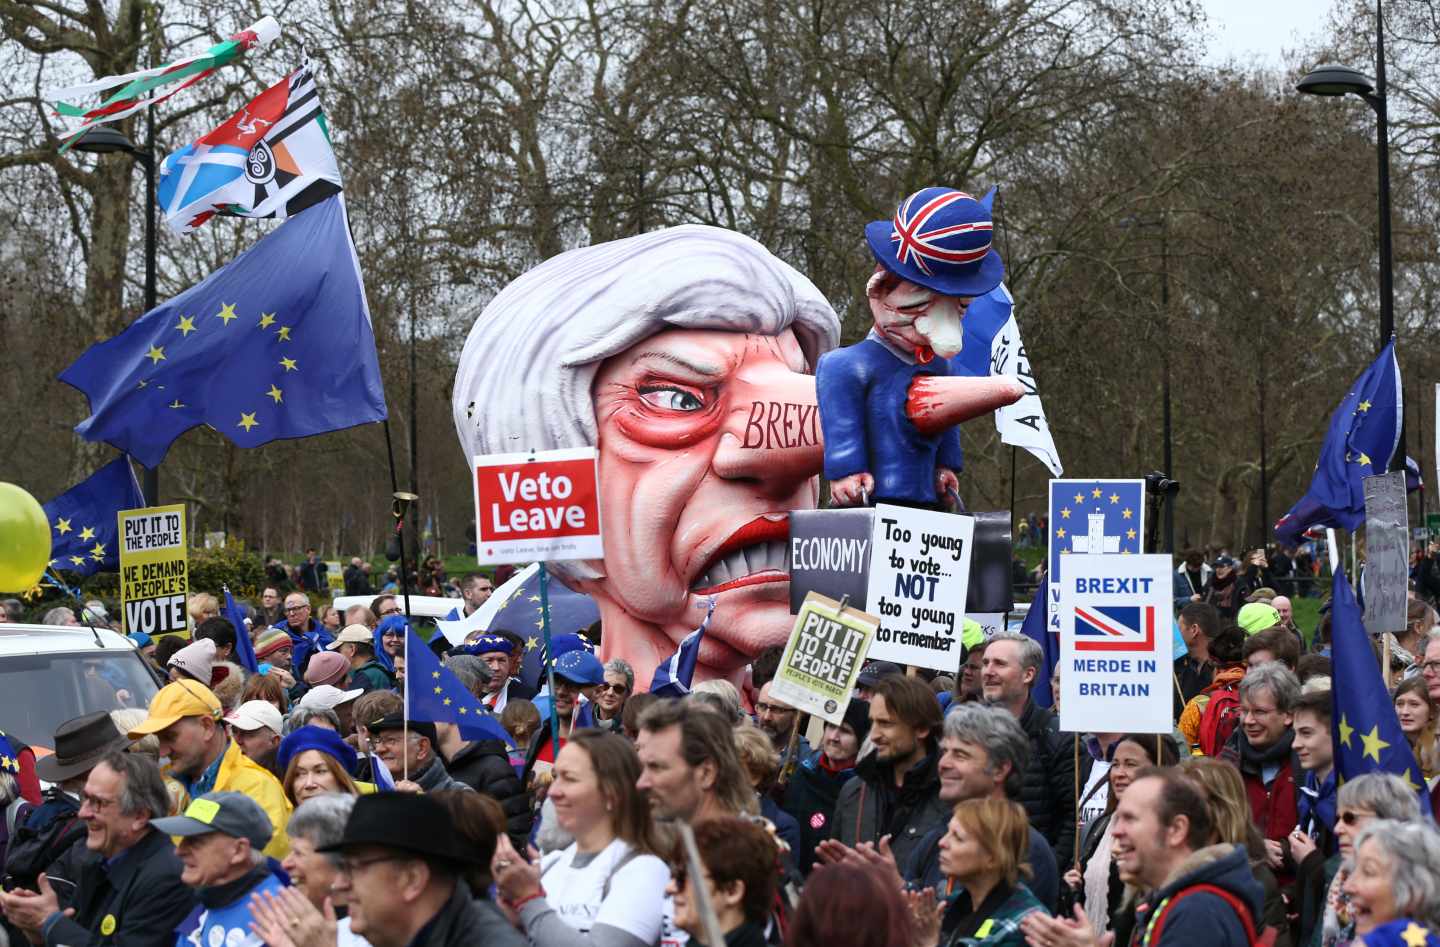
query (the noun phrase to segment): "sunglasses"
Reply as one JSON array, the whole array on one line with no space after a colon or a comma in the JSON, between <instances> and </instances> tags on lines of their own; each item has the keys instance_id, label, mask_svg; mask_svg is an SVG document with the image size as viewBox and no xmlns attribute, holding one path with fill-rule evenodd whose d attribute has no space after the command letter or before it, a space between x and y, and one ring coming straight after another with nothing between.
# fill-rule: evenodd
<instances>
[{"instance_id":1,"label":"sunglasses","mask_svg":"<svg viewBox=\"0 0 1440 947\"><path fill-rule=\"evenodd\" d=\"M1345 811L1338 814L1338 819L1348 826L1354 826L1363 819L1369 819L1374 818L1374 813L1359 813L1352 811Z\"/></svg>"},{"instance_id":2,"label":"sunglasses","mask_svg":"<svg viewBox=\"0 0 1440 947\"><path fill-rule=\"evenodd\" d=\"M627 692L628 688L626 684L620 684L605 683L598 685L597 690L611 692L618 694L623 694Z\"/></svg>"}]
</instances>

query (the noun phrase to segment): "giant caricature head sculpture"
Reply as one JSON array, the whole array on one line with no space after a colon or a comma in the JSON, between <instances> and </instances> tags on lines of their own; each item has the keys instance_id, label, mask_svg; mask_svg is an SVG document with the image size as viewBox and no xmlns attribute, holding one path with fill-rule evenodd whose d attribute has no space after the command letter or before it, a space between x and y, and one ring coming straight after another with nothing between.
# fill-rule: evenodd
<instances>
[{"instance_id":1,"label":"giant caricature head sculpture","mask_svg":"<svg viewBox=\"0 0 1440 947\"><path fill-rule=\"evenodd\" d=\"M823 296L807 279L749 238L716 227L683 226L563 253L522 275L496 296L475 321L461 357L453 397L454 418L466 455L598 446L605 559L551 564L563 581L597 600L603 620L602 658L626 658L644 680L704 618L707 597L717 598L696 676L738 678L751 655L788 637L787 511L816 506L822 458L813 371L819 356L838 344L840 322Z\"/></svg>"}]
</instances>

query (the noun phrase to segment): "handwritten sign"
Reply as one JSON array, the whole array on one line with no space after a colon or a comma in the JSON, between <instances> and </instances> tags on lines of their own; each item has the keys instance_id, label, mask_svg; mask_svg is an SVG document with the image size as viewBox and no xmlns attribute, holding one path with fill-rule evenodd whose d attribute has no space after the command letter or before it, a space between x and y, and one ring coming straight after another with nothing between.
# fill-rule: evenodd
<instances>
[{"instance_id":1,"label":"handwritten sign","mask_svg":"<svg viewBox=\"0 0 1440 947\"><path fill-rule=\"evenodd\" d=\"M1408 589L1408 515L1404 471L1393 472L1364 478L1366 560L1363 575L1365 599L1364 624L1370 635L1404 631L1407 623Z\"/></svg>"},{"instance_id":2,"label":"handwritten sign","mask_svg":"<svg viewBox=\"0 0 1440 947\"><path fill-rule=\"evenodd\" d=\"M951 671L958 669L975 523L972 517L881 504L876 506L871 536L872 550L866 608L881 619L869 658Z\"/></svg>"}]
</instances>

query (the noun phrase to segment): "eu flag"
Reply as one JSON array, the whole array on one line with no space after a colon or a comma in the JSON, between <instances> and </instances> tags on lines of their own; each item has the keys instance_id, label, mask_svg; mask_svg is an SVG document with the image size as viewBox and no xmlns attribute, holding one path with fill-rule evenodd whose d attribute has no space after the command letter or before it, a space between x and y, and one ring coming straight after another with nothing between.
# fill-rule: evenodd
<instances>
[{"instance_id":1,"label":"eu flag","mask_svg":"<svg viewBox=\"0 0 1440 947\"><path fill-rule=\"evenodd\" d=\"M407 717L425 721L454 723L465 740L498 739L513 748L514 742L498 721L439 659L411 629L407 628L407 656L405 697Z\"/></svg>"},{"instance_id":2,"label":"eu flag","mask_svg":"<svg viewBox=\"0 0 1440 947\"><path fill-rule=\"evenodd\" d=\"M222 586L225 604L225 615L236 630L236 644L234 650L235 661L250 674L259 673L259 664L243 614L227 586Z\"/></svg>"},{"instance_id":3,"label":"eu flag","mask_svg":"<svg viewBox=\"0 0 1440 947\"><path fill-rule=\"evenodd\" d=\"M1042 665L1032 686L1031 696L1036 705L1046 708L1053 706L1052 675L1060 660L1059 633L1047 629L1047 598L1048 576L1043 576L1022 624L1021 633L1040 644L1043 657Z\"/></svg>"},{"instance_id":4,"label":"eu flag","mask_svg":"<svg viewBox=\"0 0 1440 947\"><path fill-rule=\"evenodd\" d=\"M525 647L520 676L529 687L540 687L544 675L543 630L538 566L532 564L521 571L493 594L505 594L505 599L488 625L487 631L493 633L504 631L519 635L524 639ZM548 591L552 637L569 633L580 634L600 619L598 606L589 596L573 591L560 582L549 581Z\"/></svg>"},{"instance_id":5,"label":"eu flag","mask_svg":"<svg viewBox=\"0 0 1440 947\"><path fill-rule=\"evenodd\" d=\"M84 577L100 571L119 571L118 511L145 507L144 499L127 457L122 455L109 463L88 478L42 506L51 530L52 541L50 566L72 572Z\"/></svg>"},{"instance_id":6,"label":"eu flag","mask_svg":"<svg viewBox=\"0 0 1440 947\"><path fill-rule=\"evenodd\" d=\"M289 220L202 282L137 319L118 336L92 346L59 377L86 395L92 414L75 429L88 440L109 442L152 468L162 460L172 442L189 429L205 423L240 447L256 447L277 439L303 437L385 419L386 406L364 289L341 198L338 194Z\"/></svg>"},{"instance_id":7,"label":"eu flag","mask_svg":"<svg viewBox=\"0 0 1440 947\"><path fill-rule=\"evenodd\" d=\"M1400 777L1417 790L1423 811L1430 812L1429 796L1419 766L1400 725L1362 621L1362 612L1342 569L1337 569L1332 582L1332 692L1333 698L1332 733L1339 784L1368 772L1386 772Z\"/></svg>"},{"instance_id":8,"label":"eu flag","mask_svg":"<svg viewBox=\"0 0 1440 947\"><path fill-rule=\"evenodd\" d=\"M1276 539L1285 545L1299 545L1301 534L1311 527L1320 526L1353 530L1363 522L1365 516L1363 478L1387 472L1399 440L1403 408L1400 376L1392 338L1368 369L1362 374L1332 414L1308 492L1275 524Z\"/></svg>"}]
</instances>

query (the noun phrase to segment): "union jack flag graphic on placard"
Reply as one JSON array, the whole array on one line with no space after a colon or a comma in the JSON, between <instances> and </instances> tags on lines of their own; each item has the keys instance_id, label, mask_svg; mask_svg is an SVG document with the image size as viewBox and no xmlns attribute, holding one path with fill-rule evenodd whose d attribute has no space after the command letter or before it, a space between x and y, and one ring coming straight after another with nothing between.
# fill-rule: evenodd
<instances>
[{"instance_id":1,"label":"union jack flag graphic on placard","mask_svg":"<svg viewBox=\"0 0 1440 947\"><path fill-rule=\"evenodd\" d=\"M1076 605L1074 618L1075 646L1076 651L1155 651L1156 608L1152 606L1084 606Z\"/></svg>"},{"instance_id":2,"label":"union jack flag graphic on placard","mask_svg":"<svg viewBox=\"0 0 1440 947\"><path fill-rule=\"evenodd\" d=\"M964 192L945 190L920 203L916 199L940 189L929 189L915 193L899 206L893 219L892 243L897 243L896 256L900 264L913 265L926 275L934 275L930 264L971 264L985 257L991 247L992 222L986 217L957 221L953 214L940 214L945 208L961 200L975 202L974 198Z\"/></svg>"}]
</instances>

